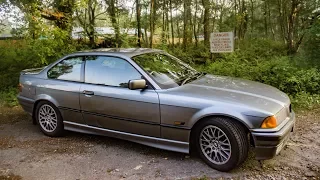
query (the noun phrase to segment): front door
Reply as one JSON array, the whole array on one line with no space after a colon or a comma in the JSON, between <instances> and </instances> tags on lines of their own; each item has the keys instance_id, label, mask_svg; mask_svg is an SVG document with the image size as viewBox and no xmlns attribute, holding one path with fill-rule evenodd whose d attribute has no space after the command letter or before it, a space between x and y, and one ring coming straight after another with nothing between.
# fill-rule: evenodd
<instances>
[{"instance_id":1,"label":"front door","mask_svg":"<svg viewBox=\"0 0 320 180\"><path fill-rule=\"evenodd\" d=\"M87 56L85 64L85 82L80 89L80 101L81 109L85 121L88 125L98 127L125 132L150 136L156 137L160 137L160 115L158 94L153 89L137 90L132 90L128 89L128 80L141 79L141 74L127 61L118 57L104 56Z\"/></svg>"}]
</instances>

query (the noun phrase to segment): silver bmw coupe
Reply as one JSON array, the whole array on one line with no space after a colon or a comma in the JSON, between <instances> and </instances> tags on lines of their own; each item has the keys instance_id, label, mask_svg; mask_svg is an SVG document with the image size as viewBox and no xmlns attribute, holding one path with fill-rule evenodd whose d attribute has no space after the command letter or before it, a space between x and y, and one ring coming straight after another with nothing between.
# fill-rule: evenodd
<instances>
[{"instance_id":1,"label":"silver bmw coupe","mask_svg":"<svg viewBox=\"0 0 320 180\"><path fill-rule=\"evenodd\" d=\"M254 147L256 159L260 160L272 158L279 153L284 146L294 128L295 116L290 104L290 100L286 94L271 86L252 81L229 77L212 75L200 72L171 55L161 50L140 48L136 49L100 49L78 52L70 54L43 68L25 70L21 72L20 79L18 100L25 111L32 115L34 124L38 124L44 134L50 136L60 136L67 130L90 134L103 135L127 140L162 149L184 153L195 151L210 167L222 171L229 171L245 161L250 146Z\"/></svg>"}]
</instances>

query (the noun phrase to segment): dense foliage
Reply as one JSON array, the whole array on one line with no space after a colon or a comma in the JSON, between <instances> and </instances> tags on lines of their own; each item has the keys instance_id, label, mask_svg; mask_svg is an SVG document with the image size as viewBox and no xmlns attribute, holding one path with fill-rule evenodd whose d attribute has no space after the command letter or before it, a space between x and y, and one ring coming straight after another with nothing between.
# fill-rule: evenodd
<instances>
[{"instance_id":1,"label":"dense foliage","mask_svg":"<svg viewBox=\"0 0 320 180\"><path fill-rule=\"evenodd\" d=\"M11 33L15 39L0 40L0 100L4 100L12 105L16 104L15 95L20 71L29 68L45 66L68 53L84 49L102 47L147 47L163 49L191 64L197 69L213 74L239 77L272 85L289 94L295 106L308 107L319 104L320 92L320 0L314 0L187 0L183 1L179 0L53 0L49 1L35 0L0 0L0 32ZM234 32L236 37L235 52L231 53L210 55L209 50L210 32ZM108 34L100 34L96 28L96 27L112 27L113 32ZM76 39L71 30L80 26L83 30ZM129 34L130 29L135 31L135 34Z\"/></svg>"},{"instance_id":2,"label":"dense foliage","mask_svg":"<svg viewBox=\"0 0 320 180\"><path fill-rule=\"evenodd\" d=\"M308 66L307 57L303 60L303 67L296 63L302 60L300 55L294 58L287 56L283 50L285 46L281 44L267 40L254 40L249 43L243 43L240 48L233 53L227 54L218 54L211 60L209 50L203 46L190 46L186 52L178 45L174 47L164 47L159 45L158 48L162 48L186 62L190 63L196 68L202 71L213 74L239 77L264 83L274 86L287 93L291 96L293 102L296 107L310 108L320 103L320 70L313 66L314 60L313 58ZM76 42L71 41L67 42L54 39L48 39L44 40L11 40L1 41L0 48L1 63L0 70L0 87L1 91L0 95L0 99L3 99L11 105L15 105L16 88L20 71L27 68L39 67L47 65L68 53L87 48L86 46L81 46Z\"/></svg>"},{"instance_id":3,"label":"dense foliage","mask_svg":"<svg viewBox=\"0 0 320 180\"><path fill-rule=\"evenodd\" d=\"M211 59L210 54L205 52L203 47L190 47L187 54L179 48L170 48L167 50L187 62L192 63L200 70L212 74L238 77L260 82L271 85L288 94L291 98L295 107L302 108L311 108L320 104L320 72L319 65L320 56L316 56L313 54L306 54L304 51L296 55L295 57L287 56L284 50L285 46L280 43L267 40L254 40L254 41L243 43L240 48L236 52L229 54L218 54L215 58ZM307 51L316 51L313 46L311 50L306 47Z\"/></svg>"}]
</instances>

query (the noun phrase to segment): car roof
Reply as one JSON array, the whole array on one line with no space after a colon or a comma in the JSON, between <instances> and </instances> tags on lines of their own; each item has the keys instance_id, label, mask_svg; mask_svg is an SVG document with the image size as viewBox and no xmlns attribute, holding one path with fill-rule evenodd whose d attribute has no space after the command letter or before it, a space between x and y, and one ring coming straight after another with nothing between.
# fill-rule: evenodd
<instances>
[{"instance_id":1,"label":"car roof","mask_svg":"<svg viewBox=\"0 0 320 180\"><path fill-rule=\"evenodd\" d=\"M141 54L151 53L155 53L164 52L164 51L158 49L146 48L100 48L98 49L94 49L77 52L80 53L86 53L93 52L102 53L104 52L110 54L110 53L121 54L130 57L130 58Z\"/></svg>"}]
</instances>

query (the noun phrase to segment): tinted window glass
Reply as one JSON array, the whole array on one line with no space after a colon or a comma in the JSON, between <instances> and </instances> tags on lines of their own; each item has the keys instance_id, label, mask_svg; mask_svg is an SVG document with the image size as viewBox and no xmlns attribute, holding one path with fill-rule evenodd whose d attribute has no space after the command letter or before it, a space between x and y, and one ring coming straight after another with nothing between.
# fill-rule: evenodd
<instances>
[{"instance_id":1,"label":"tinted window glass","mask_svg":"<svg viewBox=\"0 0 320 180\"><path fill-rule=\"evenodd\" d=\"M86 58L85 75L85 82L88 83L106 85L110 86L123 87L127 88L128 86L128 81L131 80L137 79L141 79L141 76L139 72L129 63L125 60L118 58L114 57L102 56L89 56Z\"/></svg>"},{"instance_id":2,"label":"tinted window glass","mask_svg":"<svg viewBox=\"0 0 320 180\"><path fill-rule=\"evenodd\" d=\"M144 54L133 57L133 60L145 70L157 83L163 89L175 87L179 86L185 79L190 77L196 75L198 72L189 66L190 65L185 64L178 59L174 57L172 57L168 55L162 54L151 53L149 54Z\"/></svg>"},{"instance_id":3,"label":"tinted window glass","mask_svg":"<svg viewBox=\"0 0 320 180\"><path fill-rule=\"evenodd\" d=\"M81 69L83 61L83 58L81 57L73 57L75 58L71 58L64 60L57 64L48 71L48 78L55 79L65 80L74 81L81 81Z\"/></svg>"}]
</instances>

